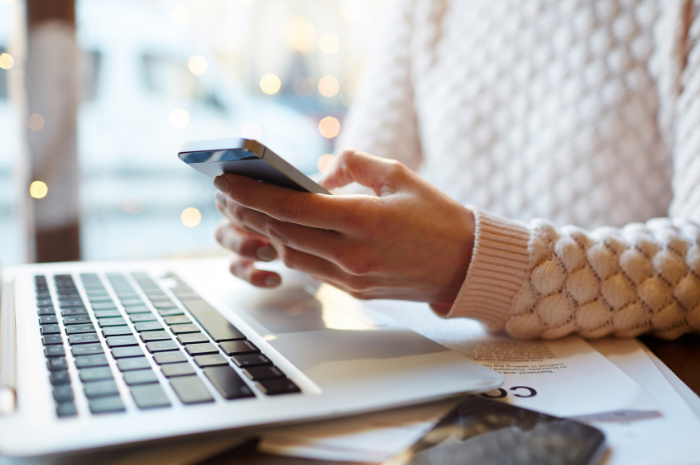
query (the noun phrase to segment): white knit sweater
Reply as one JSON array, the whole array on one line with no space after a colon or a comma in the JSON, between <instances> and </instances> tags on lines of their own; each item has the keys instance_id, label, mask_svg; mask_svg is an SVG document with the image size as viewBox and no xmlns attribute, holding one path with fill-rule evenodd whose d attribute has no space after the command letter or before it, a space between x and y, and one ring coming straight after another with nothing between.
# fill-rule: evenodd
<instances>
[{"instance_id":1,"label":"white knit sweater","mask_svg":"<svg viewBox=\"0 0 700 465\"><path fill-rule=\"evenodd\" d=\"M447 317L474 317L496 330L505 328L512 336L554 338L576 331L585 337L634 336L647 331L668 339L700 328L700 2L640 0L497 0L398 0L390 7L384 35L347 119L337 147L347 146L403 161L460 202L474 206L477 223L475 248L465 282Z\"/></svg>"}]
</instances>

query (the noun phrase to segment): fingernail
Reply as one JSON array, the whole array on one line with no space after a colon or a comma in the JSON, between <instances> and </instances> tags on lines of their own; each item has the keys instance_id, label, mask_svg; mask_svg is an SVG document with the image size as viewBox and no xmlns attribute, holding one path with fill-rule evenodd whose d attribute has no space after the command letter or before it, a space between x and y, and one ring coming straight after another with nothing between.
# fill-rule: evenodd
<instances>
[{"instance_id":1,"label":"fingernail","mask_svg":"<svg viewBox=\"0 0 700 465\"><path fill-rule=\"evenodd\" d=\"M271 261L278 257L277 256L275 249L271 247L267 246L263 246L258 248L256 252L257 257L265 261Z\"/></svg>"},{"instance_id":2,"label":"fingernail","mask_svg":"<svg viewBox=\"0 0 700 465\"><path fill-rule=\"evenodd\" d=\"M229 190L229 184L226 178L222 176L217 176L214 180L214 184L216 188L223 192L227 194Z\"/></svg>"},{"instance_id":3,"label":"fingernail","mask_svg":"<svg viewBox=\"0 0 700 465\"><path fill-rule=\"evenodd\" d=\"M226 195L225 195L221 192L217 191L215 194L216 201L218 202L225 208L227 204Z\"/></svg>"},{"instance_id":4,"label":"fingernail","mask_svg":"<svg viewBox=\"0 0 700 465\"><path fill-rule=\"evenodd\" d=\"M280 285L281 284L281 280L280 276L276 275L271 275L266 278L265 282L265 286L268 287L275 287Z\"/></svg>"}]
</instances>

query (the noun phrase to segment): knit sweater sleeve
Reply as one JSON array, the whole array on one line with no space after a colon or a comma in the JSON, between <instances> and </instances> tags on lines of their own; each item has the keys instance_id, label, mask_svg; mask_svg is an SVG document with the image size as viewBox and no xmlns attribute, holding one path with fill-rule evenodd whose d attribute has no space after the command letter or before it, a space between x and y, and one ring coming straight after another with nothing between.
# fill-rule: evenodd
<instances>
[{"instance_id":1,"label":"knit sweater sleeve","mask_svg":"<svg viewBox=\"0 0 700 465\"><path fill-rule=\"evenodd\" d=\"M642 224L630 224L621 228L601 228L589 231L571 226L559 227L547 221L539 220L523 223L502 218L474 208L477 226L474 252L464 285L446 317L461 316L479 319L493 330L505 330L513 336L523 338L553 338L575 333L591 338L612 335L630 337L649 332L663 338L672 339L688 332L700 332L700 137L700 23L697 4L685 10L687 16L675 26L683 31L677 43L667 48L678 65L676 74L660 81L660 90L669 101L659 124L667 129L667 139L673 148L674 166L673 186L674 198L667 218L654 219Z\"/></svg>"},{"instance_id":2,"label":"knit sweater sleeve","mask_svg":"<svg viewBox=\"0 0 700 465\"><path fill-rule=\"evenodd\" d=\"M422 160L422 156L415 110L411 77L411 38L413 31L412 13L413 7L413 0L393 0L386 8L387 12L382 29L384 37L378 37L373 55L364 72L352 105L345 119L341 133L335 144L337 150L348 148L364 151L379 156L399 160L416 171Z\"/></svg>"}]
</instances>

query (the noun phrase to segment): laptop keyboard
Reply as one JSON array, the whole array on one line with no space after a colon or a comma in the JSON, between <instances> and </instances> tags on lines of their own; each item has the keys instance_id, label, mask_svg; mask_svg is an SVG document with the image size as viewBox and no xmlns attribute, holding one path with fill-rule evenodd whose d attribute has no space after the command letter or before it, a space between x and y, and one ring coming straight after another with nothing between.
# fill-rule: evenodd
<instances>
[{"instance_id":1,"label":"laptop keyboard","mask_svg":"<svg viewBox=\"0 0 700 465\"><path fill-rule=\"evenodd\" d=\"M178 283L171 291L176 296L175 301L146 273L107 273L103 277L92 272L78 275L84 292L85 300L72 275L35 276L36 301L45 356L58 417L71 417L78 414L75 399L77 390L82 390L92 414L125 412L124 390L119 388L116 378L121 377L138 409L171 408L173 397L165 392L170 389L181 404L192 405L216 401L213 391L227 401L270 395L298 393L300 389L238 329L176 276L168 275ZM77 371L80 385L75 387L68 368L72 365ZM159 370L168 382L163 384L154 370Z\"/></svg>"}]
</instances>

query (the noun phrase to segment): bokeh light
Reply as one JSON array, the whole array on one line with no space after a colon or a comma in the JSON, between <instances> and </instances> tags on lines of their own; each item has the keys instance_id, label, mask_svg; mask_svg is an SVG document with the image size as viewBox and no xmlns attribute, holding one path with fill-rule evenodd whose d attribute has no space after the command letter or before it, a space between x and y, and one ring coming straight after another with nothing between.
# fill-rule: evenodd
<instances>
[{"instance_id":1,"label":"bokeh light","mask_svg":"<svg viewBox=\"0 0 700 465\"><path fill-rule=\"evenodd\" d=\"M33 131L39 131L45 127L45 121L42 115L33 112L30 116L27 123L29 128Z\"/></svg>"},{"instance_id":2,"label":"bokeh light","mask_svg":"<svg viewBox=\"0 0 700 465\"><path fill-rule=\"evenodd\" d=\"M6 53L2 53L1 55L0 53L0 68L6 70L8 70L12 68L14 64L14 59L10 54Z\"/></svg>"},{"instance_id":3,"label":"bokeh light","mask_svg":"<svg viewBox=\"0 0 700 465\"><path fill-rule=\"evenodd\" d=\"M203 56L199 55L195 55L190 57L188 61L188 68L191 73L195 75L201 75L205 73L208 67L208 62Z\"/></svg>"},{"instance_id":4,"label":"bokeh light","mask_svg":"<svg viewBox=\"0 0 700 465\"><path fill-rule=\"evenodd\" d=\"M318 158L317 167L320 173L324 174L329 171L334 162L335 162L336 158L333 154L327 153Z\"/></svg>"},{"instance_id":5,"label":"bokeh light","mask_svg":"<svg viewBox=\"0 0 700 465\"><path fill-rule=\"evenodd\" d=\"M318 42L319 49L325 54L334 54L339 50L340 46L340 41L337 35L332 33L326 33L321 35Z\"/></svg>"},{"instance_id":6,"label":"bokeh light","mask_svg":"<svg viewBox=\"0 0 700 465\"><path fill-rule=\"evenodd\" d=\"M191 228L195 227L200 224L202 216L200 212L197 208L193 207L188 207L182 211L181 216L181 220L184 225Z\"/></svg>"},{"instance_id":7,"label":"bokeh light","mask_svg":"<svg viewBox=\"0 0 700 465\"><path fill-rule=\"evenodd\" d=\"M340 123L337 118L331 116L327 116L322 119L319 123L318 127L319 131L323 137L331 139L335 137L339 134L340 130Z\"/></svg>"},{"instance_id":8,"label":"bokeh light","mask_svg":"<svg viewBox=\"0 0 700 465\"><path fill-rule=\"evenodd\" d=\"M279 77L275 74L271 73L267 73L261 77L259 82L260 88L264 94L272 95L276 93L280 90L281 86L281 81Z\"/></svg>"},{"instance_id":9,"label":"bokeh light","mask_svg":"<svg viewBox=\"0 0 700 465\"><path fill-rule=\"evenodd\" d=\"M316 43L317 34L316 30L310 20L303 15L295 14L290 17L286 25L284 33L287 44L292 50L298 53L305 54L313 50Z\"/></svg>"},{"instance_id":10,"label":"bokeh light","mask_svg":"<svg viewBox=\"0 0 700 465\"><path fill-rule=\"evenodd\" d=\"M337 95L340 89L340 84L337 78L333 76L325 76L319 80L318 89L322 96L330 98Z\"/></svg>"},{"instance_id":11,"label":"bokeh light","mask_svg":"<svg viewBox=\"0 0 700 465\"><path fill-rule=\"evenodd\" d=\"M170 123L175 127L179 129L185 128L189 124L190 120L190 116L188 112L184 109L179 108L174 110L170 114Z\"/></svg>"},{"instance_id":12,"label":"bokeh light","mask_svg":"<svg viewBox=\"0 0 700 465\"><path fill-rule=\"evenodd\" d=\"M48 190L46 183L39 181L33 181L30 185L29 192L31 197L35 199L41 199L47 196Z\"/></svg>"}]
</instances>

